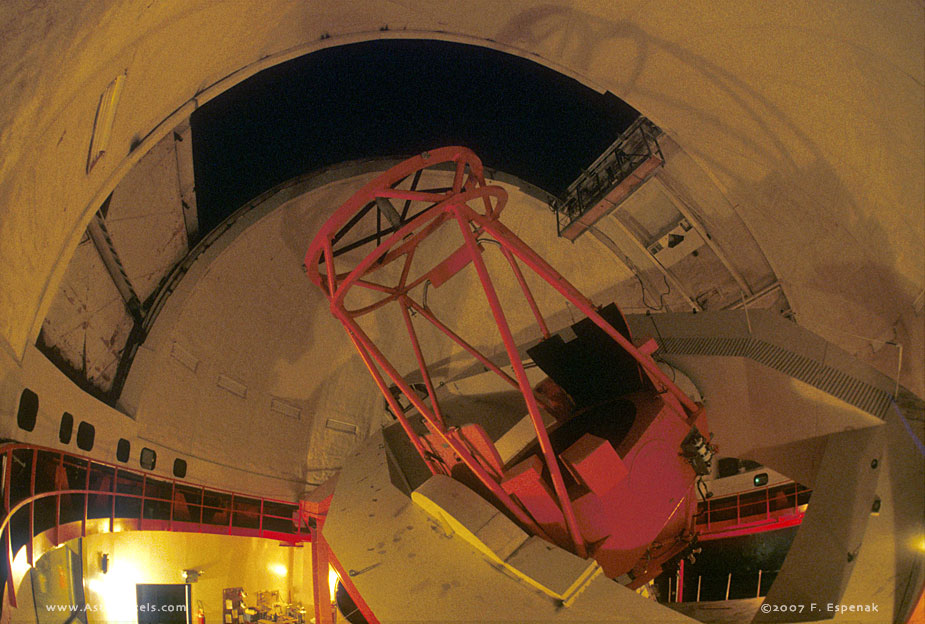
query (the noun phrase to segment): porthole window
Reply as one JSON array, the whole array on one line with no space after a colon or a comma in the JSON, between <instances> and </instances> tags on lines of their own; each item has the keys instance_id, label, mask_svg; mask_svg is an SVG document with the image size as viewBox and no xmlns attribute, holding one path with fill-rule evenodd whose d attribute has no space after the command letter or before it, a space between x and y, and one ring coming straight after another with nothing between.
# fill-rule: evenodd
<instances>
[{"instance_id":1,"label":"porthole window","mask_svg":"<svg viewBox=\"0 0 925 624\"><path fill-rule=\"evenodd\" d=\"M76 441L78 448L85 451L89 451L93 448L95 436L95 429L93 425L84 421L80 423L77 432Z\"/></svg>"},{"instance_id":2,"label":"porthole window","mask_svg":"<svg viewBox=\"0 0 925 624\"><path fill-rule=\"evenodd\" d=\"M119 462L125 463L129 461L130 455L130 450L131 446L129 441L123 438L118 440L116 452L116 457Z\"/></svg>"},{"instance_id":3,"label":"porthole window","mask_svg":"<svg viewBox=\"0 0 925 624\"><path fill-rule=\"evenodd\" d=\"M141 467L147 470L153 470L156 465L156 451L146 447L142 449L140 456L140 463Z\"/></svg>"},{"instance_id":4,"label":"porthole window","mask_svg":"<svg viewBox=\"0 0 925 624\"><path fill-rule=\"evenodd\" d=\"M22 391L20 399L17 417L18 426L25 431L33 431L36 423L39 401L37 394L27 388Z\"/></svg>"},{"instance_id":5,"label":"porthole window","mask_svg":"<svg viewBox=\"0 0 925 624\"><path fill-rule=\"evenodd\" d=\"M69 444L72 438L74 419L73 415L68 412L62 414L59 431L59 441L63 444Z\"/></svg>"},{"instance_id":6,"label":"porthole window","mask_svg":"<svg viewBox=\"0 0 925 624\"><path fill-rule=\"evenodd\" d=\"M174 462L173 469L173 473L175 477L179 478L183 478L186 476L187 468L187 464L185 460L177 458Z\"/></svg>"}]
</instances>

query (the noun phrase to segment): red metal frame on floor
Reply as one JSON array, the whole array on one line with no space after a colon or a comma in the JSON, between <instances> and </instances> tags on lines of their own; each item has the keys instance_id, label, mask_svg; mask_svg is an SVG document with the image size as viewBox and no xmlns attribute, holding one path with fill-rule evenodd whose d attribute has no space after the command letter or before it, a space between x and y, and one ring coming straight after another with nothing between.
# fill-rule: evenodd
<instances>
[{"instance_id":1,"label":"red metal frame on floor","mask_svg":"<svg viewBox=\"0 0 925 624\"><path fill-rule=\"evenodd\" d=\"M709 498L698 503L697 526L700 541L706 541L752 534L799 525L805 514L805 507L810 497L812 490L794 482L769 486L738 492L734 494L717 498ZM735 517L731 515L734 509Z\"/></svg>"},{"instance_id":2,"label":"red metal frame on floor","mask_svg":"<svg viewBox=\"0 0 925 624\"><path fill-rule=\"evenodd\" d=\"M9 603L16 607L16 588L27 570L44 552L71 539L97 533L131 530L161 530L268 538L290 543L311 541L314 532L308 523L313 514L304 512L297 503L238 493L186 482L48 448L22 444L8 444L0 447L0 459L3 463L3 498L5 514L0 529L4 543ZM21 525L28 530L28 538L16 537L25 544L14 554L12 533ZM137 514L126 515L119 512L126 507L137 507ZM17 480L13 481L14 465L22 465ZM36 527L37 508L40 522Z\"/></svg>"}]
</instances>

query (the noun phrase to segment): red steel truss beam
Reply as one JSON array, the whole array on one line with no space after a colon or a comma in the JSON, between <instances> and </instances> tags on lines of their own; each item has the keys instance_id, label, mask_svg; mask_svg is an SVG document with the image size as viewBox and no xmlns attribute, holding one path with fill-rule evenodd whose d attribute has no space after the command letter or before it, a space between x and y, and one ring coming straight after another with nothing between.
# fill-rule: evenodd
<instances>
[{"instance_id":1,"label":"red steel truss beam","mask_svg":"<svg viewBox=\"0 0 925 624\"><path fill-rule=\"evenodd\" d=\"M313 530L313 537L311 547L311 558L313 574L313 595L315 616L314 621L318 624L334 624L333 598L330 594L329 577L329 559L330 551L325 541L321 539L319 532Z\"/></svg>"},{"instance_id":2,"label":"red steel truss beam","mask_svg":"<svg viewBox=\"0 0 925 624\"><path fill-rule=\"evenodd\" d=\"M655 382L680 404L687 413L684 417L694 416L700 412L702 408L675 385L657 365L651 357L644 354L600 315L592 302L587 298L497 219L492 219L477 213L467 206L460 206L463 215L476 224L532 269L611 337L641 365Z\"/></svg>"},{"instance_id":3,"label":"red steel truss beam","mask_svg":"<svg viewBox=\"0 0 925 624\"><path fill-rule=\"evenodd\" d=\"M385 381L386 376L418 411L431 431L454 452L506 509L534 533L544 535L535 520L501 487L495 470L487 470L468 450L455 428L447 428L410 314L416 312L498 376L521 391L575 552L585 557L586 550L539 408L538 398L530 386L499 299L482 256L481 236L489 236L500 246L544 338L551 335L518 263L522 263L578 308L636 360L672 410L685 422L693 424L703 408L688 397L661 371L649 353L639 350L597 312L597 307L498 220L508 195L501 187L486 185L481 162L469 149L451 146L413 157L375 178L348 200L325 223L307 250L305 264L309 277L328 297L331 313L341 321L380 390L422 458L434 474L448 471L413 431ZM475 268L514 374L510 376L439 320L434 313L410 297L411 290L430 281L437 287L470 264ZM358 318L391 303L399 305L414 356L430 397L430 406L421 399L359 325ZM334 245L374 207L377 211L377 235L360 239L379 242L373 250L347 270L337 271ZM463 245L409 282L409 277L419 243L453 220L463 236ZM453 167L453 186L445 191L415 191L423 170L448 163ZM383 295L370 303L351 309L346 306L347 293L355 286ZM392 261L402 263L397 284L387 285L369 277ZM405 221L412 201L429 204ZM405 199L401 216L388 200ZM384 233L379 229L384 213L392 227ZM412 190L397 188L413 174ZM470 204L481 204L478 211Z\"/></svg>"},{"instance_id":4,"label":"red steel truss beam","mask_svg":"<svg viewBox=\"0 0 925 624\"><path fill-rule=\"evenodd\" d=\"M521 522L539 535L546 535L522 507L516 504L509 494L505 492L490 474L472 455L455 433L441 428L434 415L417 394L397 371L350 315L341 308L335 308L331 310L344 325L353 338L362 346L364 351L379 365L420 413L434 433L458 455L463 462L506 508ZM387 388L383 393L395 413L401 413L401 410L391 393ZM416 447L433 471L433 464L419 443ZM418 437L408 425L405 433ZM377 382L381 392L384 385ZM372 369L368 364L367 368Z\"/></svg>"},{"instance_id":5,"label":"red steel truss beam","mask_svg":"<svg viewBox=\"0 0 925 624\"><path fill-rule=\"evenodd\" d=\"M475 238L470 228L470 221L464 217L462 206L456 206L454 212L465 242L473 257L474 264L509 358L522 393L525 399L529 415L533 423L537 437L561 507L563 511L568 531L578 555L584 558L587 553L584 541L580 533L572 504L566 491L560 468L553 449L535 397L529 383L511 331L484 261L477 249Z\"/></svg>"}]
</instances>

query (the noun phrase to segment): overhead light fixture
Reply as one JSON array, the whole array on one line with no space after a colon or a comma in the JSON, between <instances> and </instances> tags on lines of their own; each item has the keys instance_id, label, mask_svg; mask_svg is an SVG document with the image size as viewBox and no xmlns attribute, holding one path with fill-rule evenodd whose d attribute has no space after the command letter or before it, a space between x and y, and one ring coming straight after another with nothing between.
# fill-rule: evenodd
<instances>
[{"instance_id":1,"label":"overhead light fixture","mask_svg":"<svg viewBox=\"0 0 925 624\"><path fill-rule=\"evenodd\" d=\"M86 170L88 174L93 167L107 150L110 140L117 107L123 89L126 73L121 73L112 80L101 95L98 105L92 133Z\"/></svg>"}]
</instances>

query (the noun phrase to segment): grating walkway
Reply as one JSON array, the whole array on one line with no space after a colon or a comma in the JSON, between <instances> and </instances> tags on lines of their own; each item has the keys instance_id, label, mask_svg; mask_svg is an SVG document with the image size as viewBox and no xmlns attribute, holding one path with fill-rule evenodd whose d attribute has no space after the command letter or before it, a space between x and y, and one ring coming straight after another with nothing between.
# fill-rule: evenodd
<instances>
[{"instance_id":1,"label":"grating walkway","mask_svg":"<svg viewBox=\"0 0 925 624\"><path fill-rule=\"evenodd\" d=\"M884 419L893 401L894 381L808 330L767 310L736 311L703 312L698 314L628 315L627 320L637 344L650 337L656 340L661 355L719 356L748 358L825 392L871 415ZM899 399L912 414L921 402ZM909 394L902 388L899 397Z\"/></svg>"},{"instance_id":2,"label":"grating walkway","mask_svg":"<svg viewBox=\"0 0 925 624\"><path fill-rule=\"evenodd\" d=\"M666 337L659 341L660 353L675 355L706 355L746 357L821 390L863 411L883 419L893 398L890 393L859 379L836 367L790 351L785 348L758 338L724 338L720 337L682 338Z\"/></svg>"}]
</instances>

